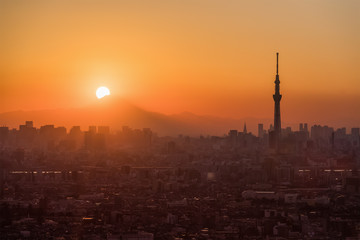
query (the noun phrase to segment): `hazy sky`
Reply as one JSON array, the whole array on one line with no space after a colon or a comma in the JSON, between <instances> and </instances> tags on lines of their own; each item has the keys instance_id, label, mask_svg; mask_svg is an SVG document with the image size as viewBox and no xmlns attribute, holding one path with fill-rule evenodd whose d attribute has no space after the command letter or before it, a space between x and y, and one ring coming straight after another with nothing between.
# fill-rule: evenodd
<instances>
[{"instance_id":1,"label":"hazy sky","mask_svg":"<svg viewBox=\"0 0 360 240\"><path fill-rule=\"evenodd\" d=\"M0 0L0 112L22 109L66 108L88 105L96 101L95 91L98 86L108 86L113 95L119 95L149 110L170 114L188 111L196 113L238 118L245 117L272 118L276 57L276 51L280 53L280 78L283 97L281 104L282 120L286 122L312 122L360 125L360 0L279 0L275 1L239 0L174 0L154 1L88 0L84 1L66 0L52 1Z\"/></svg>"}]
</instances>

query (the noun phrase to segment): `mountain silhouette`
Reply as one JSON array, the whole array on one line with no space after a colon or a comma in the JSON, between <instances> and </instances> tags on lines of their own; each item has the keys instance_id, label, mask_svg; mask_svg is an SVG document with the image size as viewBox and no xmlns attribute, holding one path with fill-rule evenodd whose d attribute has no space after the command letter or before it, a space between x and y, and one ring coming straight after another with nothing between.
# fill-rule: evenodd
<instances>
[{"instance_id":1,"label":"mountain silhouette","mask_svg":"<svg viewBox=\"0 0 360 240\"><path fill-rule=\"evenodd\" d=\"M206 135L222 135L227 133L231 129L237 129L241 130L245 121L257 123L256 119L236 119L222 118L210 116L201 116L186 112L178 114L169 115L148 111L133 104L124 99L112 97L105 97L92 105L80 108L58 109L54 109L30 111L16 111L0 113L0 125L7 126L11 128L18 128L18 126L28 120L34 121L34 125L38 127L43 125L52 124L56 126L65 126L68 130L73 126L80 126L82 130L87 130L89 125L107 125L113 130L119 130L124 126L128 126L132 128L150 128L155 132L162 136L183 134L190 135L197 135L201 134ZM264 123L271 122L271 119L266 119Z\"/></svg>"}]
</instances>

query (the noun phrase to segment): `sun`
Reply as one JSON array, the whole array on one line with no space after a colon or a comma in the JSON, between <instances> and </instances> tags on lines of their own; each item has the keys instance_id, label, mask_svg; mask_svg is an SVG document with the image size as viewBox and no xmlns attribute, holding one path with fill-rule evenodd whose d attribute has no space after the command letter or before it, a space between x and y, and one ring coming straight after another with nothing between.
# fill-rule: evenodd
<instances>
[{"instance_id":1,"label":"sun","mask_svg":"<svg viewBox=\"0 0 360 240\"><path fill-rule=\"evenodd\" d=\"M98 99L100 99L108 95L110 95L110 91L107 87L103 86L99 87L96 91L96 95Z\"/></svg>"}]
</instances>

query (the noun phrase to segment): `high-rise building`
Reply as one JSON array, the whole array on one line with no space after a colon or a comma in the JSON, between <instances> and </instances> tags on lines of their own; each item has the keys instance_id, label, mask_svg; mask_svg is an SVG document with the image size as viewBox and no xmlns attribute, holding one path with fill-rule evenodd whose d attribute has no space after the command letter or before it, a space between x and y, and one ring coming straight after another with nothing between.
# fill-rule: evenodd
<instances>
[{"instance_id":1,"label":"high-rise building","mask_svg":"<svg viewBox=\"0 0 360 240\"><path fill-rule=\"evenodd\" d=\"M330 127L326 126L315 125L311 127L311 139L317 143L319 147L321 145L326 146L332 143L333 138L334 136L333 131L334 133L334 129Z\"/></svg>"},{"instance_id":2,"label":"high-rise building","mask_svg":"<svg viewBox=\"0 0 360 240\"><path fill-rule=\"evenodd\" d=\"M70 133L69 131L70 136L77 135L81 135L81 131L80 126L74 126L70 129Z\"/></svg>"},{"instance_id":3,"label":"high-rise building","mask_svg":"<svg viewBox=\"0 0 360 240\"><path fill-rule=\"evenodd\" d=\"M306 123L300 123L299 126L299 132L296 134L300 137L298 138L301 139L305 141L306 140L309 138L308 124Z\"/></svg>"},{"instance_id":4,"label":"high-rise building","mask_svg":"<svg viewBox=\"0 0 360 240\"><path fill-rule=\"evenodd\" d=\"M4 144L8 139L9 135L9 129L10 128L4 126L0 127L0 144Z\"/></svg>"},{"instance_id":5,"label":"high-rise building","mask_svg":"<svg viewBox=\"0 0 360 240\"><path fill-rule=\"evenodd\" d=\"M17 136L17 142L18 146L25 147L29 147L33 145L34 141L37 131L35 127L33 127L33 122L31 121L27 121L26 120L25 125L19 125L19 133Z\"/></svg>"},{"instance_id":6,"label":"high-rise building","mask_svg":"<svg viewBox=\"0 0 360 240\"><path fill-rule=\"evenodd\" d=\"M351 135L352 141L354 146L359 146L360 140L360 128L351 128Z\"/></svg>"},{"instance_id":7,"label":"high-rise building","mask_svg":"<svg viewBox=\"0 0 360 240\"><path fill-rule=\"evenodd\" d=\"M356 136L358 137L360 134L360 128L351 128L351 135Z\"/></svg>"},{"instance_id":8,"label":"high-rise building","mask_svg":"<svg viewBox=\"0 0 360 240\"><path fill-rule=\"evenodd\" d=\"M308 132L308 124L306 123L304 123L304 131Z\"/></svg>"},{"instance_id":9,"label":"high-rise building","mask_svg":"<svg viewBox=\"0 0 360 240\"><path fill-rule=\"evenodd\" d=\"M151 129L149 128L143 128L143 133L144 145L146 146L150 146L152 141L152 134L153 136Z\"/></svg>"},{"instance_id":10,"label":"high-rise building","mask_svg":"<svg viewBox=\"0 0 360 240\"><path fill-rule=\"evenodd\" d=\"M89 133L94 134L98 133L97 132L97 127L95 126L89 126Z\"/></svg>"},{"instance_id":11,"label":"high-rise building","mask_svg":"<svg viewBox=\"0 0 360 240\"><path fill-rule=\"evenodd\" d=\"M26 120L25 125L27 128L32 128L33 126L33 121L27 121Z\"/></svg>"},{"instance_id":12,"label":"high-rise building","mask_svg":"<svg viewBox=\"0 0 360 240\"><path fill-rule=\"evenodd\" d=\"M110 127L108 126L98 126L98 133L100 134L109 135L110 133Z\"/></svg>"},{"instance_id":13,"label":"high-rise building","mask_svg":"<svg viewBox=\"0 0 360 240\"><path fill-rule=\"evenodd\" d=\"M263 124L258 124L258 136L259 138L263 138L264 134L264 131Z\"/></svg>"}]
</instances>

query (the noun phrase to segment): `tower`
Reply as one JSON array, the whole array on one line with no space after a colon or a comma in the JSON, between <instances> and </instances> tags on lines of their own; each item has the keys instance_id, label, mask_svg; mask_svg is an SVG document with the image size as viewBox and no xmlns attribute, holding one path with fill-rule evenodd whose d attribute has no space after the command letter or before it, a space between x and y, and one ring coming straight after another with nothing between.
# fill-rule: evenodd
<instances>
[{"instance_id":1,"label":"tower","mask_svg":"<svg viewBox=\"0 0 360 240\"><path fill-rule=\"evenodd\" d=\"M278 151L279 145L281 134L281 122L280 107L280 103L282 96L280 93L280 83L278 71L278 63L279 53L276 53L277 57L276 70L276 78L274 84L275 82L275 93L273 96L274 101L275 105L274 110L274 136L275 146Z\"/></svg>"}]
</instances>

